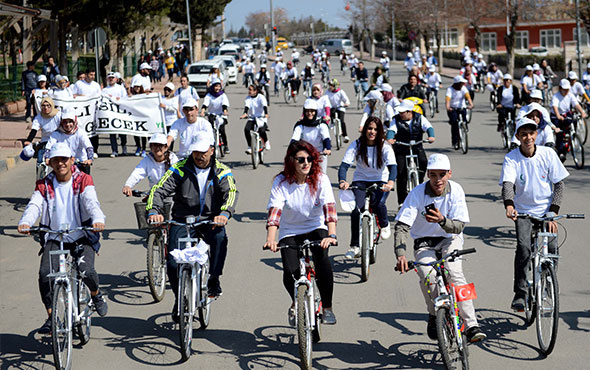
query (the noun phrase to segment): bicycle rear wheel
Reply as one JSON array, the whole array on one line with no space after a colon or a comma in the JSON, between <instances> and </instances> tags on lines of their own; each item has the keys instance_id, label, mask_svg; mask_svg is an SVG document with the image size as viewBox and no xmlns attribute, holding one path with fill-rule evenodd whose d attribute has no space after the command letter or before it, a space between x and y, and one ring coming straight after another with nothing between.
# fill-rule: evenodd
<instances>
[{"instance_id":1,"label":"bicycle rear wheel","mask_svg":"<svg viewBox=\"0 0 590 370\"><path fill-rule=\"evenodd\" d=\"M429 103L430 117L433 118L434 118L436 109L435 105L434 96L432 93L429 98Z\"/></svg>"},{"instance_id":2,"label":"bicycle rear wheel","mask_svg":"<svg viewBox=\"0 0 590 370\"><path fill-rule=\"evenodd\" d=\"M490 107L491 111L495 111L496 108L495 97L493 93L490 93Z\"/></svg>"},{"instance_id":3,"label":"bicycle rear wheel","mask_svg":"<svg viewBox=\"0 0 590 370\"><path fill-rule=\"evenodd\" d=\"M259 162L259 154L258 156L259 147L258 149L259 142L257 138L257 134L251 133L251 156L253 169L257 169Z\"/></svg>"},{"instance_id":4,"label":"bicycle rear wheel","mask_svg":"<svg viewBox=\"0 0 590 370\"><path fill-rule=\"evenodd\" d=\"M72 359L72 316L68 313L72 312L71 301L66 290L66 285L57 283L55 286L52 303L52 311L51 315L52 325L52 342L54 362L56 369L63 370L71 369Z\"/></svg>"},{"instance_id":5,"label":"bicycle rear wheel","mask_svg":"<svg viewBox=\"0 0 590 370\"><path fill-rule=\"evenodd\" d=\"M291 96L291 92L289 87L288 86L283 89L283 94L285 103L288 104L290 103Z\"/></svg>"},{"instance_id":6,"label":"bicycle rear wheel","mask_svg":"<svg viewBox=\"0 0 590 370\"><path fill-rule=\"evenodd\" d=\"M534 260L532 257L528 267L527 274L527 294L525 300L525 324L527 327L533 324L535 320L537 313L537 304L535 298L535 291L533 279Z\"/></svg>"},{"instance_id":7,"label":"bicycle rear wheel","mask_svg":"<svg viewBox=\"0 0 590 370\"><path fill-rule=\"evenodd\" d=\"M312 331L312 339L313 343L318 343L321 339L321 298L317 284L314 277L312 277L312 282L315 300L314 304L315 320L316 325Z\"/></svg>"},{"instance_id":8,"label":"bicycle rear wheel","mask_svg":"<svg viewBox=\"0 0 590 370\"><path fill-rule=\"evenodd\" d=\"M191 353L191 349L193 330L193 318L190 314L190 308L192 296L191 291L192 286L191 271L189 268L184 268L183 267L179 284L180 289L179 324L180 328L179 332L180 338L180 343L182 359L184 361L189 360Z\"/></svg>"},{"instance_id":9,"label":"bicycle rear wheel","mask_svg":"<svg viewBox=\"0 0 590 370\"><path fill-rule=\"evenodd\" d=\"M76 334L80 340L82 346L89 342L90 338L91 322L91 318L90 316L92 312L90 307L91 297L89 288L81 281L78 284L78 290L77 294L78 300L78 311L81 316L80 321L76 325Z\"/></svg>"},{"instance_id":10,"label":"bicycle rear wheel","mask_svg":"<svg viewBox=\"0 0 590 370\"><path fill-rule=\"evenodd\" d=\"M582 144L586 144L587 139L588 135L587 125L586 120L580 117L577 122L576 129L578 135L582 143Z\"/></svg>"},{"instance_id":11,"label":"bicycle rear wheel","mask_svg":"<svg viewBox=\"0 0 590 370\"><path fill-rule=\"evenodd\" d=\"M584 149L581 141L577 134L571 137L571 144L570 149L576 169L582 169L584 166Z\"/></svg>"},{"instance_id":12,"label":"bicycle rear wheel","mask_svg":"<svg viewBox=\"0 0 590 370\"><path fill-rule=\"evenodd\" d=\"M339 151L342 146L341 126L341 122L340 120L336 118L334 121L334 133L337 151L338 149Z\"/></svg>"},{"instance_id":13,"label":"bicycle rear wheel","mask_svg":"<svg viewBox=\"0 0 590 370\"><path fill-rule=\"evenodd\" d=\"M148 282L151 294L156 302L160 302L163 298L165 294L166 272L166 264L163 255L164 247L161 245L162 241L160 237L160 232L149 232L147 243L147 254L146 258Z\"/></svg>"},{"instance_id":14,"label":"bicycle rear wheel","mask_svg":"<svg viewBox=\"0 0 590 370\"><path fill-rule=\"evenodd\" d=\"M310 310L307 294L308 287L305 285L299 285L297 288L297 304L298 308L297 313L297 322L298 346L301 363L301 369L312 369L312 334L309 328L310 324L310 316L309 318Z\"/></svg>"},{"instance_id":15,"label":"bicycle rear wheel","mask_svg":"<svg viewBox=\"0 0 590 370\"><path fill-rule=\"evenodd\" d=\"M208 295L208 290L207 285L209 277L209 268L208 264L201 266L200 277L201 284L199 298L200 302L200 306L198 308L198 316L201 327L203 329L207 328L210 322L211 306L212 299Z\"/></svg>"},{"instance_id":16,"label":"bicycle rear wheel","mask_svg":"<svg viewBox=\"0 0 590 370\"><path fill-rule=\"evenodd\" d=\"M370 219L367 217L363 217L361 223L361 231L362 235L361 242L361 281L365 282L369 279L370 269L370 247L373 236L370 232Z\"/></svg>"},{"instance_id":17,"label":"bicycle rear wheel","mask_svg":"<svg viewBox=\"0 0 590 370\"><path fill-rule=\"evenodd\" d=\"M553 351L556 342L559 319L559 294L557 278L554 268L551 264L546 263L541 267L540 286L540 295L538 298L537 323L536 324L538 341L542 353L547 356Z\"/></svg>"},{"instance_id":18,"label":"bicycle rear wheel","mask_svg":"<svg viewBox=\"0 0 590 370\"><path fill-rule=\"evenodd\" d=\"M377 254L377 244L379 240L381 231L381 230L378 226L375 217L373 221L375 225L375 230L372 236L373 243L372 244L372 248L370 249L369 260L370 264L374 264L376 262Z\"/></svg>"},{"instance_id":19,"label":"bicycle rear wheel","mask_svg":"<svg viewBox=\"0 0 590 370\"><path fill-rule=\"evenodd\" d=\"M459 131L460 147L463 154L466 154L468 151L468 135L466 123L461 121L459 124Z\"/></svg>"},{"instance_id":20,"label":"bicycle rear wheel","mask_svg":"<svg viewBox=\"0 0 590 370\"><path fill-rule=\"evenodd\" d=\"M357 94L357 109L360 110L362 109L362 95L360 91Z\"/></svg>"},{"instance_id":21,"label":"bicycle rear wheel","mask_svg":"<svg viewBox=\"0 0 590 370\"><path fill-rule=\"evenodd\" d=\"M459 349L454 320L450 312L450 309L446 307L441 307L436 313L436 325L438 340L438 345L444 364L447 369L457 369L461 367L462 359L462 354Z\"/></svg>"}]
</instances>

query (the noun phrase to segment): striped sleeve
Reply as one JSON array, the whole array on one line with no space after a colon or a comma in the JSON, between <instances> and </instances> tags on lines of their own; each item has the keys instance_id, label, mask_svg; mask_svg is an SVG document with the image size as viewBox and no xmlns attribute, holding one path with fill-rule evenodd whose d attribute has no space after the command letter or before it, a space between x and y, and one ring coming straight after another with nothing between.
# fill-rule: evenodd
<instances>
[{"instance_id":1,"label":"striped sleeve","mask_svg":"<svg viewBox=\"0 0 590 370\"><path fill-rule=\"evenodd\" d=\"M334 203L327 203L323 205L323 210L325 218L325 222L326 224L332 222L336 223L337 221L337 215L336 204Z\"/></svg>"},{"instance_id":2,"label":"striped sleeve","mask_svg":"<svg viewBox=\"0 0 590 370\"><path fill-rule=\"evenodd\" d=\"M230 168L218 161L216 161L216 167L221 170L217 176L218 178L222 193L223 201L221 208L221 213L225 215L229 218L232 217L235 212L235 206L238 196L238 192L233 175Z\"/></svg>"}]
</instances>

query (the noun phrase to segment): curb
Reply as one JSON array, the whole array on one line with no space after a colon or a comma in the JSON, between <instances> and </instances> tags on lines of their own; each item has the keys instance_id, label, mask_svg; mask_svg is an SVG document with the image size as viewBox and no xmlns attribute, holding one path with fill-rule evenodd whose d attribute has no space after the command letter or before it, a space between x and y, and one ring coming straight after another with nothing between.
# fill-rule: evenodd
<instances>
[{"instance_id":1,"label":"curb","mask_svg":"<svg viewBox=\"0 0 590 370\"><path fill-rule=\"evenodd\" d=\"M21 160L19 156L12 156L14 157L9 157L0 161L0 173L7 171L15 167L17 163L19 163Z\"/></svg>"}]
</instances>

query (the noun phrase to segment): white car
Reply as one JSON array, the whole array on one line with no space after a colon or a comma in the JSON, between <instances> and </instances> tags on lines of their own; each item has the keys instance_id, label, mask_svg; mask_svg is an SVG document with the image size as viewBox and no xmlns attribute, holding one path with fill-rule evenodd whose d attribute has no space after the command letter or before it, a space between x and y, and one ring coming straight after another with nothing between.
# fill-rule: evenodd
<instances>
[{"instance_id":1,"label":"white car","mask_svg":"<svg viewBox=\"0 0 590 370\"><path fill-rule=\"evenodd\" d=\"M214 67L218 68L223 77L223 81L227 81L227 73L224 61L220 60L204 60L191 64L188 69L188 74L189 84L196 89L198 94L202 97L207 94L207 80L209 75Z\"/></svg>"},{"instance_id":2,"label":"white car","mask_svg":"<svg viewBox=\"0 0 590 370\"><path fill-rule=\"evenodd\" d=\"M229 83L237 83L238 71L237 64L234 57L232 55L228 55L222 56L218 55L213 58L213 60L220 60L224 62L225 64L226 69L227 81Z\"/></svg>"}]
</instances>

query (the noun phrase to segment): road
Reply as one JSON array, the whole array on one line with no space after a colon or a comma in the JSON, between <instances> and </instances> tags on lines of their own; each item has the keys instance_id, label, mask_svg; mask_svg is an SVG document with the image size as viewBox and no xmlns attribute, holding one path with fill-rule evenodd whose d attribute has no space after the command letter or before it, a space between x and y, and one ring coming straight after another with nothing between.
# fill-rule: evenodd
<instances>
[{"instance_id":1,"label":"road","mask_svg":"<svg viewBox=\"0 0 590 370\"><path fill-rule=\"evenodd\" d=\"M288 295L283 289L280 256L261 250L265 237L266 204L273 177L279 172L293 125L301 113L302 98L297 105L287 105L274 98L270 108L270 134L272 149L266 156L267 163L254 171L244 151L243 122L237 119L242 110L246 89L233 85L228 90L231 105L228 132L232 153L223 161L232 168L240 193L236 217L228 223L229 251L222 281L224 295L213 304L210 326L205 330L194 330L193 355L186 363L181 363L177 328L171 321L172 293L168 290L162 303L153 303L146 281L144 234L137 229L132 200L121 195L122 184L138 161L137 157L98 158L92 170L102 207L107 216L107 226L96 262L101 288L108 298L109 312L105 318L93 316L91 341L82 348L76 346L73 352L74 369L141 369L173 366L184 369L229 369L298 368L297 335L287 322ZM454 179L465 188L471 220L465 230L467 247L477 247L477 254L468 256L464 266L467 279L476 285L478 298L475 302L479 321L489 340L470 347L470 362L473 369L587 369L590 358L588 347L590 331L590 291L581 272L587 269L590 251L584 241L590 240L589 219L563 222L568 231L559 266L561 313L558 342L550 358L543 358L539 351L534 327L524 328L522 316L511 311L514 244L514 224L505 218L498 183L504 153L496 129L496 115L488 110L487 95L478 94L469 134L471 148L466 156L450 148L450 132L444 112L432 119L437 141L426 148L428 153L439 152L450 155ZM379 255L368 282L361 284L359 263L345 261L343 257L349 241L350 217L340 210L338 228L340 246L331 249L335 278L334 308L338 321L336 326L324 326L322 342L314 346L314 367L321 369L430 369L443 367L436 344L426 336L426 312L415 272L401 276L393 271L394 260L391 240L379 245ZM0 176L0 369L53 369L50 339L35 332L45 319L37 288L38 246L32 238L18 236L16 226L33 189L34 164L30 161ZM589 169L575 170L569 157L566 164L571 175L567 180L562 212L590 212ZM336 184L336 170L344 152L340 149L329 158L329 177ZM361 113L351 108L346 116L350 133L354 133ZM392 73L393 86L396 90L405 80L405 74L397 64ZM351 80L336 73L349 97L354 97ZM393 194L388 200L389 216L393 219L397 205ZM108 152L107 140L103 141L102 155Z\"/></svg>"}]
</instances>

